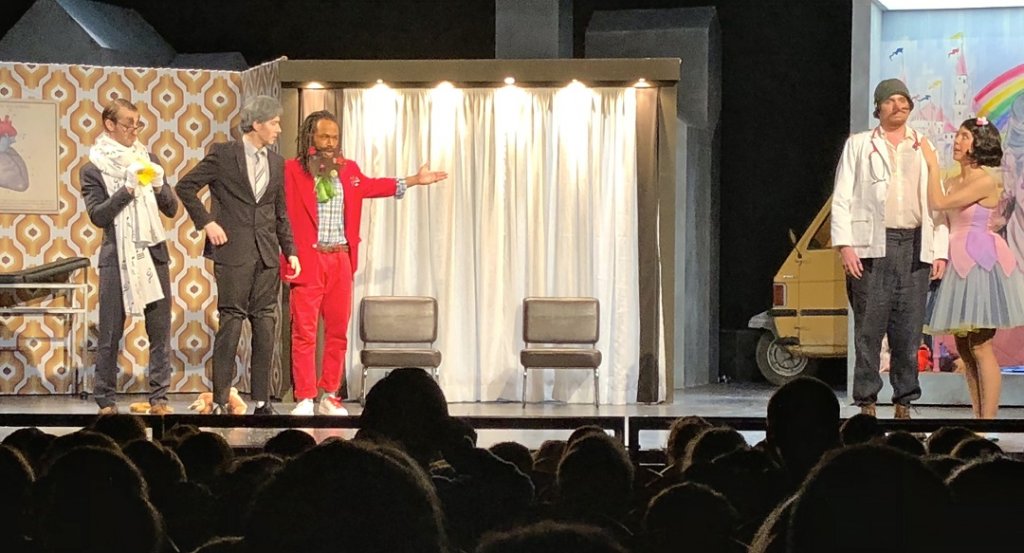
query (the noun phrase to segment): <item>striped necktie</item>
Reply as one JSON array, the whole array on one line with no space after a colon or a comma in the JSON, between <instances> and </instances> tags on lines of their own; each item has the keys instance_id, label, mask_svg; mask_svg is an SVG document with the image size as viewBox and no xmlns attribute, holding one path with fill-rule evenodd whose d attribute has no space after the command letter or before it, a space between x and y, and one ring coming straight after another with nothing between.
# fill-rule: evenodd
<instances>
[{"instance_id":1,"label":"striped necktie","mask_svg":"<svg viewBox=\"0 0 1024 553\"><path fill-rule=\"evenodd\" d=\"M267 163L265 150L257 150L254 171L255 175L254 186L254 194L257 201L259 201L266 189L267 181Z\"/></svg>"}]
</instances>

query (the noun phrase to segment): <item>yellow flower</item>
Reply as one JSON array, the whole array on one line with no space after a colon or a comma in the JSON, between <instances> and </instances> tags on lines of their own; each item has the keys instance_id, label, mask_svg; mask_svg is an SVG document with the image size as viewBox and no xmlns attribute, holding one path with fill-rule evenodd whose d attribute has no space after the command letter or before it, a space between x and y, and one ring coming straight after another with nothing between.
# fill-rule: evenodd
<instances>
[{"instance_id":1,"label":"yellow flower","mask_svg":"<svg viewBox=\"0 0 1024 553\"><path fill-rule=\"evenodd\" d=\"M144 163L142 168L137 171L136 175L140 184L146 186L150 185L157 175L155 168L151 163Z\"/></svg>"}]
</instances>

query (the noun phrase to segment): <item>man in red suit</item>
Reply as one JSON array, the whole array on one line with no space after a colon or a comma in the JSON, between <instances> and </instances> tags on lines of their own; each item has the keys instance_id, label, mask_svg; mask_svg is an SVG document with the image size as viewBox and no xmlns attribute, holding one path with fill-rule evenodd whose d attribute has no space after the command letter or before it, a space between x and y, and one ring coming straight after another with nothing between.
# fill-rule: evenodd
<instances>
[{"instance_id":1,"label":"man in red suit","mask_svg":"<svg viewBox=\"0 0 1024 553\"><path fill-rule=\"evenodd\" d=\"M355 162L344 158L339 150L339 125L331 112L319 111L308 115L298 133L298 156L285 162L285 193L287 208L300 264L305 270L291 281L290 307L292 320L292 371L297 405L291 412L295 415L313 415L319 386L325 392L316 409L321 414L346 416L347 412L338 396L347 348L347 333L351 310L352 282L357 263L362 199L392 196L401 199L409 186L430 184L447 178L446 172L430 171L425 163L415 175L402 178L367 178ZM322 314L325 324L325 343L320 380L316 379L315 355L318 319Z\"/></svg>"}]
</instances>

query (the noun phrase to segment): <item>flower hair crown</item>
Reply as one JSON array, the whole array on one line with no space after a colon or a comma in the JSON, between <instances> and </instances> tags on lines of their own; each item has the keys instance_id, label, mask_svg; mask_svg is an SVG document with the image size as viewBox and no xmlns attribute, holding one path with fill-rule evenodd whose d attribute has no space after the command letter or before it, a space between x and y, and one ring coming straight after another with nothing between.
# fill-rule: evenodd
<instances>
[{"instance_id":1,"label":"flower hair crown","mask_svg":"<svg viewBox=\"0 0 1024 553\"><path fill-rule=\"evenodd\" d=\"M980 116L976 118L976 125L980 127L982 126L986 126L990 123L989 122L987 118L983 116Z\"/></svg>"}]
</instances>

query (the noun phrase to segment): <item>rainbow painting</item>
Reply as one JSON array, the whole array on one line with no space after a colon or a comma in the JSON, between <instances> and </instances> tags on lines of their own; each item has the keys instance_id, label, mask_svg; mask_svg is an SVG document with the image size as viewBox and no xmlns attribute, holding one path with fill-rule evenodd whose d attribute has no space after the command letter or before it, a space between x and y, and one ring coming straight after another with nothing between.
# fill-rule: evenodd
<instances>
[{"instance_id":1,"label":"rainbow painting","mask_svg":"<svg viewBox=\"0 0 1024 553\"><path fill-rule=\"evenodd\" d=\"M1003 129L1010 115L1010 110L1016 97L1024 91L1024 63L1003 73L994 79L980 91L974 98L974 107L977 115L986 117L995 124L998 128Z\"/></svg>"}]
</instances>

